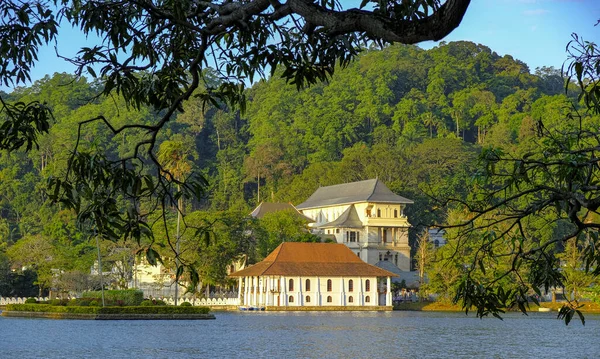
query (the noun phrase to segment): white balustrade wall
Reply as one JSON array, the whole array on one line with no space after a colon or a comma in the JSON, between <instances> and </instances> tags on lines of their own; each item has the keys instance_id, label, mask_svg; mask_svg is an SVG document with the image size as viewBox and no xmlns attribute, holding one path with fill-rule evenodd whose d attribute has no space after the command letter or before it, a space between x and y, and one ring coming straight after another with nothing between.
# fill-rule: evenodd
<instances>
[{"instance_id":1,"label":"white balustrade wall","mask_svg":"<svg viewBox=\"0 0 600 359\"><path fill-rule=\"evenodd\" d=\"M238 306L239 302L237 296L235 297L223 297L203 298L199 299L197 298L181 298L179 305L184 302L188 302L194 306L206 306L210 307L229 306ZM24 304L27 298L25 297L22 298L18 297L0 297L0 307L9 304ZM170 305L174 305L174 298L152 298L157 300L161 300ZM47 301L51 298L34 298L38 301ZM65 298L69 300L74 298Z\"/></svg>"}]
</instances>

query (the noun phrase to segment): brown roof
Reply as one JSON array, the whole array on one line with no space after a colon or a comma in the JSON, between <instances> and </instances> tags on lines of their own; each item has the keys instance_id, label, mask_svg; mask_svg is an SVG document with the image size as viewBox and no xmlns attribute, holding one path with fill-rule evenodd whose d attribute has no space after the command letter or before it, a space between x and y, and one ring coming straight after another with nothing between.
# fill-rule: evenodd
<instances>
[{"instance_id":1,"label":"brown roof","mask_svg":"<svg viewBox=\"0 0 600 359\"><path fill-rule=\"evenodd\" d=\"M317 276L373 276L384 277L397 275L364 262L344 244L285 242L280 245L261 262L231 274L232 277L272 275Z\"/></svg>"}]
</instances>

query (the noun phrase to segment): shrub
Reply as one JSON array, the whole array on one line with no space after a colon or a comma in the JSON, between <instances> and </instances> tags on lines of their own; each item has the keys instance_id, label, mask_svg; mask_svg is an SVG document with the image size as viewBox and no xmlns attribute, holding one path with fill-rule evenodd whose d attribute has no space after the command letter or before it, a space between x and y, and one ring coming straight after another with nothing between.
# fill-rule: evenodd
<instances>
[{"instance_id":1,"label":"shrub","mask_svg":"<svg viewBox=\"0 0 600 359\"><path fill-rule=\"evenodd\" d=\"M143 292L138 290L131 289L127 290L105 290L104 293L105 303L113 305L126 306L139 306L143 299ZM102 296L102 291L93 291L91 292L83 292L82 298L89 300L101 300Z\"/></svg>"},{"instance_id":2,"label":"shrub","mask_svg":"<svg viewBox=\"0 0 600 359\"><path fill-rule=\"evenodd\" d=\"M32 297L25 299L25 304L36 304L37 302L38 301L34 298Z\"/></svg>"},{"instance_id":3,"label":"shrub","mask_svg":"<svg viewBox=\"0 0 600 359\"><path fill-rule=\"evenodd\" d=\"M140 306L152 306L153 304L154 303L150 300L147 299L143 301L140 304Z\"/></svg>"},{"instance_id":4,"label":"shrub","mask_svg":"<svg viewBox=\"0 0 600 359\"><path fill-rule=\"evenodd\" d=\"M154 300L152 301L154 306L164 306L168 305L162 300Z\"/></svg>"},{"instance_id":5,"label":"shrub","mask_svg":"<svg viewBox=\"0 0 600 359\"><path fill-rule=\"evenodd\" d=\"M79 301L78 300L74 298L75 299L72 299L65 304L68 306L77 306L79 305Z\"/></svg>"},{"instance_id":6,"label":"shrub","mask_svg":"<svg viewBox=\"0 0 600 359\"><path fill-rule=\"evenodd\" d=\"M94 300L93 300L89 302L89 306L92 307L99 307L100 305L98 301Z\"/></svg>"},{"instance_id":7,"label":"shrub","mask_svg":"<svg viewBox=\"0 0 600 359\"><path fill-rule=\"evenodd\" d=\"M192 305L191 303L187 302L182 302L180 305L180 306L185 307L191 307Z\"/></svg>"},{"instance_id":8,"label":"shrub","mask_svg":"<svg viewBox=\"0 0 600 359\"><path fill-rule=\"evenodd\" d=\"M54 306L59 306L64 305L64 302L59 299L52 299L48 301L48 304Z\"/></svg>"},{"instance_id":9,"label":"shrub","mask_svg":"<svg viewBox=\"0 0 600 359\"><path fill-rule=\"evenodd\" d=\"M90 305L90 301L81 299L81 300L78 301L78 305L81 306L86 306L86 307Z\"/></svg>"}]
</instances>

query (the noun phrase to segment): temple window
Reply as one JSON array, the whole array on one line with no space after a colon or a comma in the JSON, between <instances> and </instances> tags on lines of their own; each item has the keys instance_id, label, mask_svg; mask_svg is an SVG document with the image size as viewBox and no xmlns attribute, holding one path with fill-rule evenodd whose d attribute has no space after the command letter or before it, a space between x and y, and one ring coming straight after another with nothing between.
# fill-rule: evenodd
<instances>
[{"instance_id":1,"label":"temple window","mask_svg":"<svg viewBox=\"0 0 600 359\"><path fill-rule=\"evenodd\" d=\"M305 289L306 291L310 291L310 279L306 279L305 284Z\"/></svg>"},{"instance_id":2,"label":"temple window","mask_svg":"<svg viewBox=\"0 0 600 359\"><path fill-rule=\"evenodd\" d=\"M368 291L366 292L370 291L370 280L367 279L365 282L365 291Z\"/></svg>"},{"instance_id":3,"label":"temple window","mask_svg":"<svg viewBox=\"0 0 600 359\"><path fill-rule=\"evenodd\" d=\"M330 292L332 291L332 281L333 280L329 279L327 281L327 291Z\"/></svg>"},{"instance_id":4,"label":"temple window","mask_svg":"<svg viewBox=\"0 0 600 359\"><path fill-rule=\"evenodd\" d=\"M289 279L289 289L287 290L292 291L294 290L294 281L293 279Z\"/></svg>"},{"instance_id":5,"label":"temple window","mask_svg":"<svg viewBox=\"0 0 600 359\"><path fill-rule=\"evenodd\" d=\"M348 285L348 291L351 292L353 291L353 280L349 280Z\"/></svg>"},{"instance_id":6,"label":"temple window","mask_svg":"<svg viewBox=\"0 0 600 359\"><path fill-rule=\"evenodd\" d=\"M349 234L349 242L357 242L357 232L353 231L350 231Z\"/></svg>"}]
</instances>

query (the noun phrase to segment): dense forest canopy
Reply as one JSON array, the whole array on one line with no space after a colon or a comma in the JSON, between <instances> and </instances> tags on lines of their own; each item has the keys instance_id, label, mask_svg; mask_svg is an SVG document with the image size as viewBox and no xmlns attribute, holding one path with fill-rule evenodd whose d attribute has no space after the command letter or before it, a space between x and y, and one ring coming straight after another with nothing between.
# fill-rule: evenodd
<instances>
[{"instance_id":1,"label":"dense forest canopy","mask_svg":"<svg viewBox=\"0 0 600 359\"><path fill-rule=\"evenodd\" d=\"M508 55L500 56L485 46L468 42L453 42L426 51L413 45L371 46L345 68L337 70L329 80L300 91L277 74L256 84L247 91L247 111L243 113L225 106L206 105L201 98L194 97L183 103L184 112L168 123L157 139L163 164L176 176L183 177L194 171L202 172L210 187L201 201L185 199L186 225L190 227L182 236L185 260L198 268L206 283L224 283L227 261L243 255L254 261L259 260L279 243L268 233L276 231L273 222L258 224L245 217L261 201L301 203L318 187L378 177L394 191L414 200L408 214L414 229L412 238L427 225L445 224L454 207L444 200L467 198L481 149L491 146L513 153L525 151L536 135L535 122L543 117L546 124L559 124L569 110L575 94L565 93L560 71L552 68L541 68L532 73L525 64ZM109 160L131 155L145 134L140 130L111 135L110 130L98 122L83 128L79 138L77 124L82 120L99 114L111 119L114 126L130 123L153 124L162 113L146 106L132 108L117 94L104 98L95 97L98 84L70 74L54 74L4 96L12 103L37 101L46 104L54 115L48 135L39 138L39 147L28 151L0 152L0 241L5 281L10 277L7 262L14 268L22 266L34 269L42 286L51 286L52 268L59 268L67 272L87 272L94 260L94 246L89 240L91 230L75 226L75 213L70 209L51 205L45 184L49 179L64 176L72 150L78 138L80 148L100 153ZM167 265L174 265L163 222L151 212L157 207L148 201L140 205L156 235L157 250ZM129 243L120 241L103 243L104 256L118 260L121 247L141 248L148 243ZM214 245L193 238L197 227L214 236ZM293 240L312 240L292 230L278 230ZM176 211L170 210L166 219L168 228L175 228ZM226 253L217 259L209 253ZM254 228L252 236L248 236L247 228Z\"/></svg>"}]
</instances>

